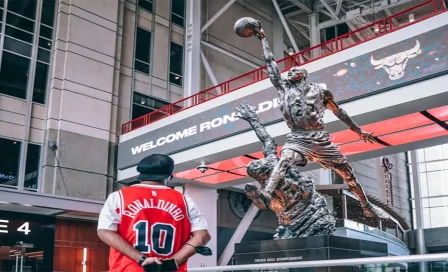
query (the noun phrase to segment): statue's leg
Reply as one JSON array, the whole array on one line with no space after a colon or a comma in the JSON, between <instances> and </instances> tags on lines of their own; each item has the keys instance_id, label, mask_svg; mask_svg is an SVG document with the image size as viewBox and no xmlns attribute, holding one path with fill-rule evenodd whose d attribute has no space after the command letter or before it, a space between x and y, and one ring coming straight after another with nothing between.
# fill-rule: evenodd
<instances>
[{"instance_id":1,"label":"statue's leg","mask_svg":"<svg viewBox=\"0 0 448 272\"><path fill-rule=\"evenodd\" d=\"M267 180L266 186L261 192L267 199L271 199L272 195L279 183L283 181L286 171L290 167L297 161L302 161L303 159L302 155L290 149L284 149L281 153L281 157L276 165L273 170L268 181Z\"/></svg>"},{"instance_id":2,"label":"statue's leg","mask_svg":"<svg viewBox=\"0 0 448 272\"><path fill-rule=\"evenodd\" d=\"M374 217L375 215L372 210L373 210L372 206L368 200L366 195L362 187L357 180L355 176L354 171L351 165L347 161L346 163L334 164L331 168L337 173L346 181L349 186L350 191L358 198L364 211L365 216L370 217Z\"/></svg>"}]
</instances>

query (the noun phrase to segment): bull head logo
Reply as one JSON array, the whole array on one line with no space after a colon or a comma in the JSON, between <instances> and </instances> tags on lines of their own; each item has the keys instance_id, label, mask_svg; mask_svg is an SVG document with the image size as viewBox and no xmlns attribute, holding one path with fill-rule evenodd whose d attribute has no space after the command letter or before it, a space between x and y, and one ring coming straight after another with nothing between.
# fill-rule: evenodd
<instances>
[{"instance_id":1,"label":"bull head logo","mask_svg":"<svg viewBox=\"0 0 448 272\"><path fill-rule=\"evenodd\" d=\"M409 59L415 57L421 53L420 48L420 44L418 40L416 40L416 44L414 48L387 57L380 60L375 60L372 55L370 61L372 65L377 66L373 69L379 69L384 68L388 75L391 80L398 80L404 76L404 70Z\"/></svg>"}]
</instances>

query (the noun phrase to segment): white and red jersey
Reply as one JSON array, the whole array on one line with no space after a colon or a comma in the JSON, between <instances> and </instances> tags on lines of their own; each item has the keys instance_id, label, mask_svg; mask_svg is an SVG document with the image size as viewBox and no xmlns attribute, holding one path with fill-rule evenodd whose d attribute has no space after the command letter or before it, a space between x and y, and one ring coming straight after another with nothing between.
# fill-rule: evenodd
<instances>
[{"instance_id":1,"label":"white and red jersey","mask_svg":"<svg viewBox=\"0 0 448 272\"><path fill-rule=\"evenodd\" d=\"M105 229L117 231L117 233L142 253L150 257L169 258L183 247L190 237L192 231L207 229L207 224L203 216L190 198L171 188L164 186L138 184L120 190L111 194L106 201L99 218L98 229ZM142 272L143 268L134 261L111 247L109 261L110 272ZM187 271L187 261L179 266L179 271Z\"/></svg>"}]
</instances>

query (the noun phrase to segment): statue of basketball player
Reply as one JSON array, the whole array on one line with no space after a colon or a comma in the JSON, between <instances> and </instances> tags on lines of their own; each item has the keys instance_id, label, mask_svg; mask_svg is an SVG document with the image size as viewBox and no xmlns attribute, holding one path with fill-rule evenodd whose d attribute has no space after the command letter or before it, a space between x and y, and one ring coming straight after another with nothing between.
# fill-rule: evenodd
<instances>
[{"instance_id":1,"label":"statue of basketball player","mask_svg":"<svg viewBox=\"0 0 448 272\"><path fill-rule=\"evenodd\" d=\"M363 189L355 177L353 169L346 158L332 142L329 135L324 129L323 117L325 109L329 109L343 122L355 132L366 142L372 143L377 141L371 134L361 129L335 101L331 92L322 84L307 81L308 73L304 68L294 67L288 71L287 78L283 79L273 55L270 49L263 29L259 21L258 26L254 28L254 34L261 40L264 60L266 61L271 82L278 89L279 104L285 120L291 131L287 136L287 140L281 152L281 157L270 176L265 188L261 193L269 200L278 184L282 182L287 169L294 165L305 166L309 162L318 162L326 169L332 169L337 173L348 183L350 191L357 196L364 210L364 214L368 217L378 216L369 202Z\"/></svg>"}]
</instances>

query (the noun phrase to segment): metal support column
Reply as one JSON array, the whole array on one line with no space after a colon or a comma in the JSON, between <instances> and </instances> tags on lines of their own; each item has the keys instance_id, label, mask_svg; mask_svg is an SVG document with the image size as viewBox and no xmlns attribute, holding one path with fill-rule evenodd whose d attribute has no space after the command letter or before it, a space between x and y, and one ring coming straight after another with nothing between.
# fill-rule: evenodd
<instances>
[{"instance_id":1,"label":"metal support column","mask_svg":"<svg viewBox=\"0 0 448 272\"><path fill-rule=\"evenodd\" d=\"M320 40L320 31L318 28L318 24L319 16L317 12L316 12L309 15L309 21L310 41L310 45L311 47L317 45L321 43Z\"/></svg>"},{"instance_id":2,"label":"metal support column","mask_svg":"<svg viewBox=\"0 0 448 272\"><path fill-rule=\"evenodd\" d=\"M278 15L277 16L274 12L273 16L273 43L272 47L273 53L276 59L283 59L284 57L284 46L285 46L283 38L283 28L281 20Z\"/></svg>"},{"instance_id":3,"label":"metal support column","mask_svg":"<svg viewBox=\"0 0 448 272\"><path fill-rule=\"evenodd\" d=\"M421 197L420 190L420 175L418 161L417 156L417 152L414 150L410 152L411 154L411 161L412 175L414 194L415 201L416 221L416 248L417 254L425 254L426 250L423 225L423 214ZM427 272L427 263L422 261L419 265L419 272Z\"/></svg>"},{"instance_id":4,"label":"metal support column","mask_svg":"<svg viewBox=\"0 0 448 272\"><path fill-rule=\"evenodd\" d=\"M190 96L200 91L200 58L201 34L200 30L201 22L201 1L193 0L187 0L186 7L186 19L185 54L185 65L184 69L185 73L185 80L184 97ZM188 104L183 106L189 106Z\"/></svg>"},{"instance_id":5,"label":"metal support column","mask_svg":"<svg viewBox=\"0 0 448 272\"><path fill-rule=\"evenodd\" d=\"M280 19L286 32L293 47L296 53L299 52L299 49L291 32L288 25L276 0L272 0L272 1Z\"/></svg>"},{"instance_id":6,"label":"metal support column","mask_svg":"<svg viewBox=\"0 0 448 272\"><path fill-rule=\"evenodd\" d=\"M258 212L258 208L252 204L244 216L224 250L220 257L218 261L218 266L227 266L233 255L235 250L234 245L240 242L247 231L250 225Z\"/></svg>"}]
</instances>

